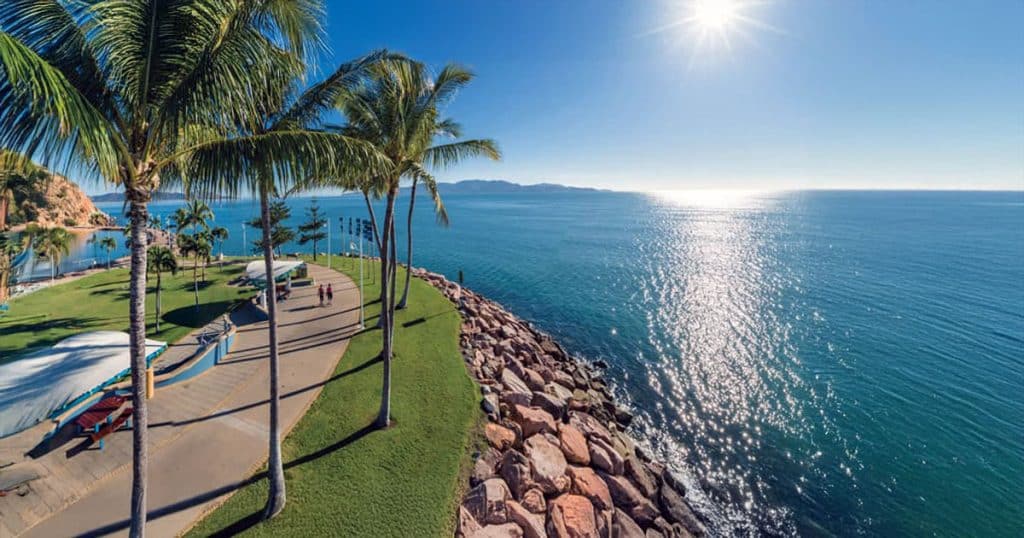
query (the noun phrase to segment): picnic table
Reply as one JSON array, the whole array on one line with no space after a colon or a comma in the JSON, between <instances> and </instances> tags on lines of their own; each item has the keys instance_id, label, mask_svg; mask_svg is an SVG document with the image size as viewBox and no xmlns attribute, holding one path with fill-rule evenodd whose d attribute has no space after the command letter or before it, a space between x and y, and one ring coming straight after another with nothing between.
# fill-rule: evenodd
<instances>
[{"instance_id":1,"label":"picnic table","mask_svg":"<svg viewBox=\"0 0 1024 538\"><path fill-rule=\"evenodd\" d=\"M84 431L93 430L89 437L93 443L99 440L99 449L104 449L104 438L127 422L129 427L133 409L129 407L118 415L128 398L115 395L111 395L99 401L75 418L74 423Z\"/></svg>"}]
</instances>

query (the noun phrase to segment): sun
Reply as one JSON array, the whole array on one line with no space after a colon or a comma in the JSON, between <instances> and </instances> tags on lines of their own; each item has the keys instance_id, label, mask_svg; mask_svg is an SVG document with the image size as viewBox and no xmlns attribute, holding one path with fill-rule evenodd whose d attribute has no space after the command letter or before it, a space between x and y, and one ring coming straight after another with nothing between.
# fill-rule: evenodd
<instances>
[{"instance_id":1,"label":"sun","mask_svg":"<svg viewBox=\"0 0 1024 538\"><path fill-rule=\"evenodd\" d=\"M666 33L679 45L690 50L690 65L700 58L710 59L720 57L722 53L731 55L737 42L753 42L756 31L764 30L781 34L785 32L759 20L759 15L763 8L777 0L662 0L666 3L667 11L664 16L668 22L641 35L650 35Z\"/></svg>"},{"instance_id":2,"label":"sun","mask_svg":"<svg viewBox=\"0 0 1024 538\"><path fill-rule=\"evenodd\" d=\"M690 6L692 23L705 29L715 31L723 31L739 20L741 4L733 0L693 0Z\"/></svg>"}]
</instances>

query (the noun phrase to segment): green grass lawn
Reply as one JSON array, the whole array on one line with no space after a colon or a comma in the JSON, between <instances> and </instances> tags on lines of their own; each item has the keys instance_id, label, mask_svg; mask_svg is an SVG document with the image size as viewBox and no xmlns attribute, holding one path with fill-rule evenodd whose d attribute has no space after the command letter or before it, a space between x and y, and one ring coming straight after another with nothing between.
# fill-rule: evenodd
<instances>
[{"instance_id":1,"label":"green grass lawn","mask_svg":"<svg viewBox=\"0 0 1024 538\"><path fill-rule=\"evenodd\" d=\"M85 331L106 330L128 331L128 269L113 269L45 289L11 300L10 311L0 318L0 363L15 359L23 352L32 348L51 345L66 337ZM161 330L155 333L155 275L150 274L146 308L148 337L173 342L225 312L236 301L251 296L254 292L247 288L228 286L227 282L243 272L243 265L231 265L223 268L211 267L206 271L207 283L200 282L200 309L194 307L191 269L181 271L175 276L163 274Z\"/></svg>"},{"instance_id":2,"label":"green grass lawn","mask_svg":"<svg viewBox=\"0 0 1024 538\"><path fill-rule=\"evenodd\" d=\"M313 406L283 443L288 502L284 511L271 522L258 522L268 489L263 472L194 528L188 536L232 535L239 533L262 536L294 536L425 537L453 535L461 478L467 470L482 415L477 408L477 389L467 374L458 346L460 319L453 305L428 283L413 279L409 307L396 317L396 358L393 364L392 407L394 426L384 431L370 429L379 408L383 365L376 358L380 348L380 331L371 328L354 337L338 366L334 380L326 385ZM377 323L379 276L366 287L368 327ZM358 269L353 260L334 259L333 267L358 278Z\"/></svg>"}]
</instances>

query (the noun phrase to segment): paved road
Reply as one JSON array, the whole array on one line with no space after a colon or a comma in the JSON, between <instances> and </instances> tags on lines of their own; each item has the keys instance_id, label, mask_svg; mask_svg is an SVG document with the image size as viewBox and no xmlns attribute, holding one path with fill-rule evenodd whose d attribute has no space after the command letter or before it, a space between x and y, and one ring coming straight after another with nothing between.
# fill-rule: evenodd
<instances>
[{"instance_id":1,"label":"paved road","mask_svg":"<svg viewBox=\"0 0 1024 538\"><path fill-rule=\"evenodd\" d=\"M260 320L255 306L239 310L233 319L240 328L232 351L222 363L192 381L160 390L151 402L151 434L148 501L150 512L147 532L150 537L176 536L222 502L264 464L267 458L268 386L267 323ZM280 305L279 331L281 344L281 417L285 433L291 430L330 379L352 333L358 328L358 287L343 274L312 265L309 273L320 283L332 282L335 292L334 305L319 308L316 287L295 288L291 298ZM117 458L120 466L98 480L92 477L81 487L90 489L80 499L30 528L24 536L127 535L130 495L130 432L119 432L109 440L106 452Z\"/></svg>"}]
</instances>

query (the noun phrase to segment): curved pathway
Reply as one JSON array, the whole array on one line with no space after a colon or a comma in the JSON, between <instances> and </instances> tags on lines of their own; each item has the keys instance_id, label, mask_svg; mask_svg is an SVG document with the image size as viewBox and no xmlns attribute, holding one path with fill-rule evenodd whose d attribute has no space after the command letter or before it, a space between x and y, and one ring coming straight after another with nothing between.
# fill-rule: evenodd
<instances>
[{"instance_id":1,"label":"curved pathway","mask_svg":"<svg viewBox=\"0 0 1024 538\"><path fill-rule=\"evenodd\" d=\"M148 535L160 537L178 535L225 500L229 494L246 482L266 462L268 439L268 402L267 325L261 312L251 305L233 314L238 331L231 353L217 366L193 380L160 390L150 402L149 509ZM317 286L293 288L292 297L278 305L281 367L281 420L285 434L297 423L331 377L351 335L358 329L359 305L358 286L341 273L310 264L310 274L318 284L332 282L335 293L333 306L318 307ZM45 477L32 487L44 498L46 487L77 487L87 491L80 498L30 527L24 536L127 535L131 484L130 457L130 432L122 431L108 437L106 451L94 453L105 459L116 459L118 466L101 477L83 476L81 485L46 484ZM65 461L67 466L75 466L74 459ZM0 516L0 537L5 534Z\"/></svg>"}]
</instances>

